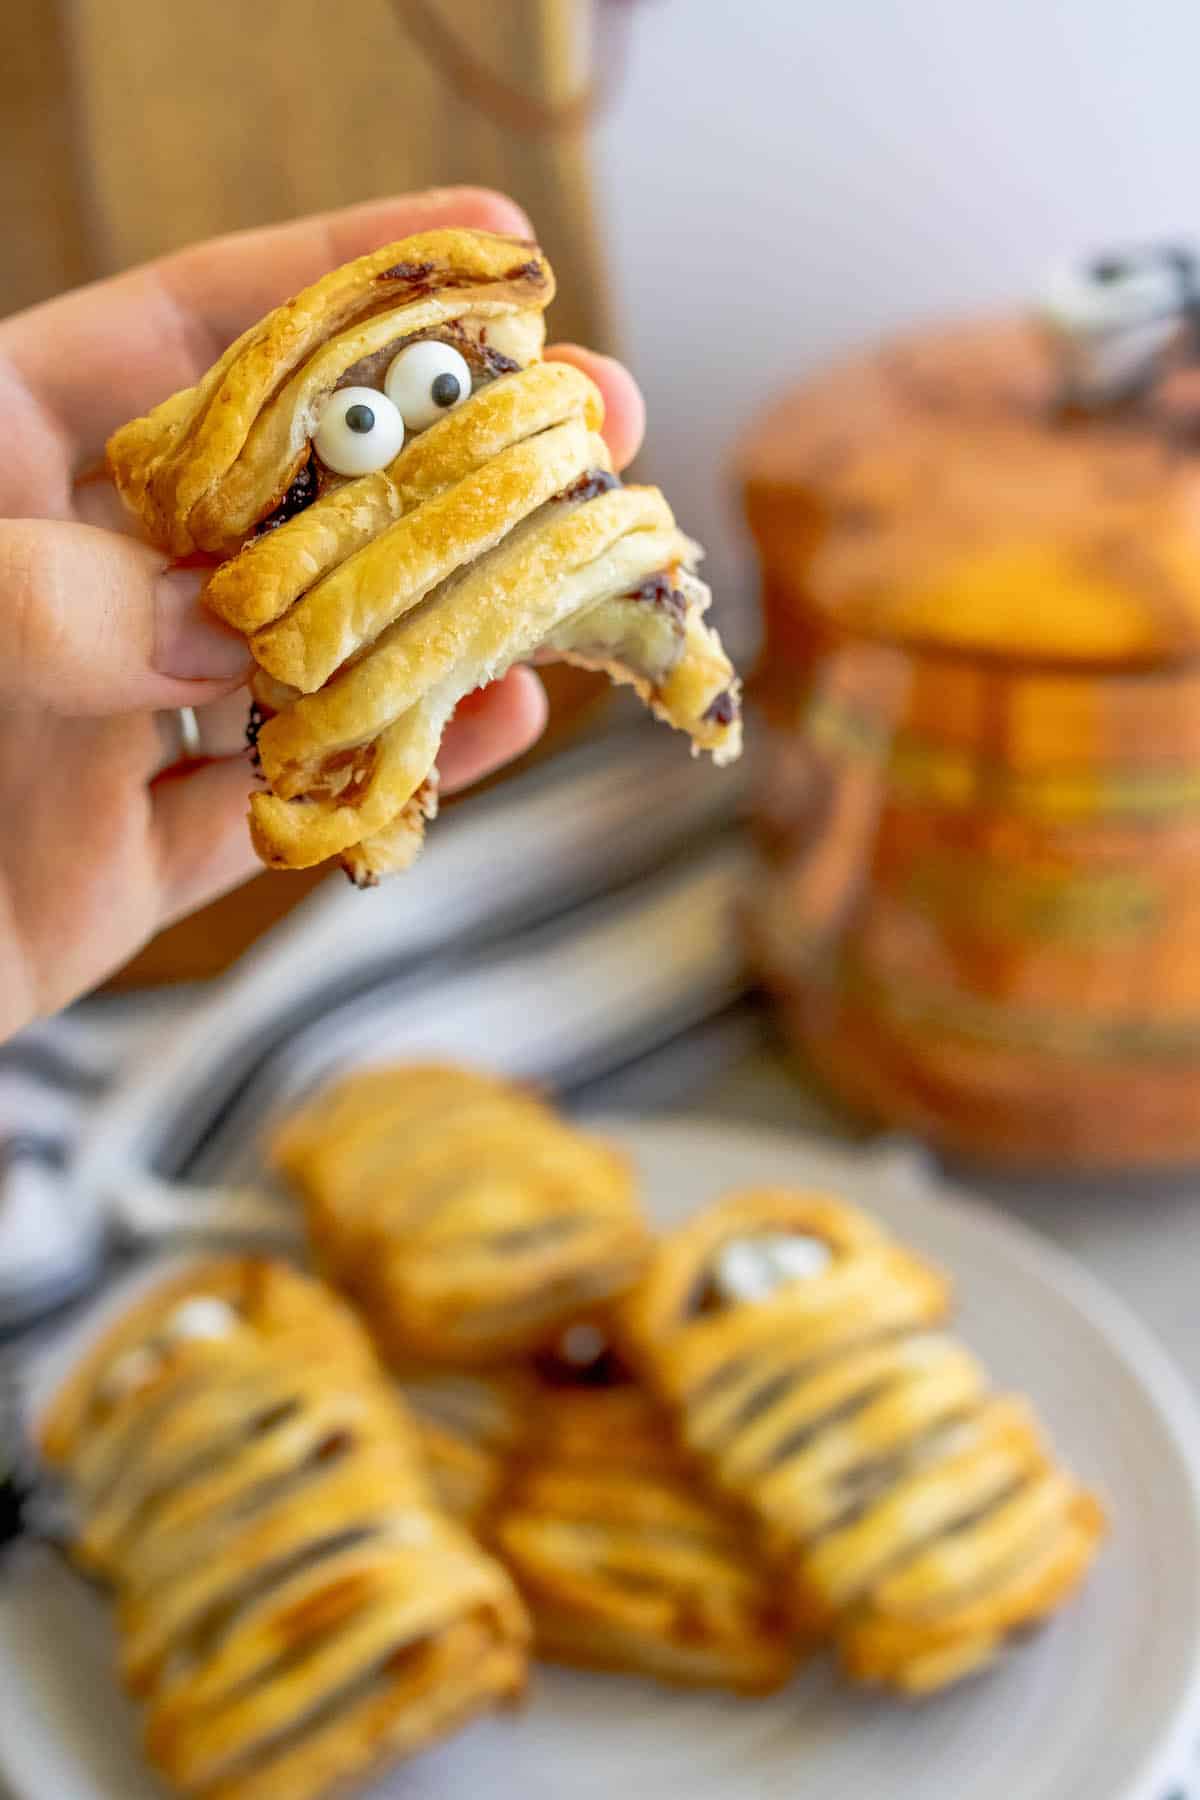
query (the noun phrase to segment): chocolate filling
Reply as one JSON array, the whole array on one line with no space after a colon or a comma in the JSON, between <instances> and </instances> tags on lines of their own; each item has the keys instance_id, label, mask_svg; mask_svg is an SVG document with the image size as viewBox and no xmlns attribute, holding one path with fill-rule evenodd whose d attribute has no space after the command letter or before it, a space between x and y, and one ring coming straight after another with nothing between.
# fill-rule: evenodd
<instances>
[{"instance_id":1,"label":"chocolate filling","mask_svg":"<svg viewBox=\"0 0 1200 1800\"><path fill-rule=\"evenodd\" d=\"M849 1396L814 1420L797 1428L778 1441L771 1449L763 1466L765 1470L775 1470L807 1448L823 1433L851 1420L884 1394L894 1383L894 1378L884 1378Z\"/></svg>"},{"instance_id":2,"label":"chocolate filling","mask_svg":"<svg viewBox=\"0 0 1200 1800\"><path fill-rule=\"evenodd\" d=\"M370 1525L356 1525L306 1542L291 1552L259 1565L240 1583L225 1591L182 1631L183 1648L189 1664L214 1653L229 1632L257 1601L265 1598L291 1578L367 1541L378 1534L378 1528Z\"/></svg>"},{"instance_id":3,"label":"chocolate filling","mask_svg":"<svg viewBox=\"0 0 1200 1800\"><path fill-rule=\"evenodd\" d=\"M254 536L260 536L277 528L307 508L318 498L319 486L319 473L314 459L310 457L297 474L274 510L258 523L254 530Z\"/></svg>"},{"instance_id":4,"label":"chocolate filling","mask_svg":"<svg viewBox=\"0 0 1200 1800\"><path fill-rule=\"evenodd\" d=\"M753 1423L788 1394L804 1376L800 1367L791 1367L774 1374L757 1388L753 1389L722 1427L721 1439L725 1440Z\"/></svg>"},{"instance_id":5,"label":"chocolate filling","mask_svg":"<svg viewBox=\"0 0 1200 1800\"><path fill-rule=\"evenodd\" d=\"M477 272L455 271L431 262L400 262L376 274L373 279L376 284L404 287L411 298L421 298L439 288L487 287L497 280L504 282L523 282L540 288L546 284L546 276L540 263L535 258L513 267L496 279Z\"/></svg>"},{"instance_id":6,"label":"chocolate filling","mask_svg":"<svg viewBox=\"0 0 1200 1800\"><path fill-rule=\"evenodd\" d=\"M262 706L256 700L252 700L250 706L245 729L245 740L253 767L260 772L262 767L258 744L259 735L269 716Z\"/></svg>"},{"instance_id":7,"label":"chocolate filling","mask_svg":"<svg viewBox=\"0 0 1200 1800\"><path fill-rule=\"evenodd\" d=\"M531 259L525 263L516 265L505 273L503 279L510 281L527 281L539 286L544 284L545 276L540 263L535 259Z\"/></svg>"},{"instance_id":8,"label":"chocolate filling","mask_svg":"<svg viewBox=\"0 0 1200 1800\"><path fill-rule=\"evenodd\" d=\"M951 1413L934 1421L908 1442L890 1451L873 1456L869 1454L839 1475L836 1487L841 1506L809 1540L814 1543L861 1520L894 1486L908 1475L929 1466L948 1453L946 1446L952 1435L971 1419L970 1408Z\"/></svg>"},{"instance_id":9,"label":"chocolate filling","mask_svg":"<svg viewBox=\"0 0 1200 1800\"><path fill-rule=\"evenodd\" d=\"M667 612L682 621L687 609L686 596L674 586L670 574L666 572L650 576L635 589L631 590L624 598L652 606Z\"/></svg>"},{"instance_id":10,"label":"chocolate filling","mask_svg":"<svg viewBox=\"0 0 1200 1800\"><path fill-rule=\"evenodd\" d=\"M418 263L401 261L376 275L374 279L378 282L387 282L424 283L429 275L433 273L435 266L433 262L429 261Z\"/></svg>"},{"instance_id":11,"label":"chocolate filling","mask_svg":"<svg viewBox=\"0 0 1200 1800\"><path fill-rule=\"evenodd\" d=\"M731 724L737 716L737 703L732 691L727 689L717 695L702 715L704 722L725 725Z\"/></svg>"},{"instance_id":12,"label":"chocolate filling","mask_svg":"<svg viewBox=\"0 0 1200 1800\"><path fill-rule=\"evenodd\" d=\"M551 497L555 502L583 502L622 485L618 476L609 471L595 469L584 473L570 486Z\"/></svg>"},{"instance_id":13,"label":"chocolate filling","mask_svg":"<svg viewBox=\"0 0 1200 1800\"><path fill-rule=\"evenodd\" d=\"M628 1386L632 1379L627 1367L613 1348L607 1344L591 1362L581 1366L570 1361L553 1349L543 1351L534 1357L534 1366L540 1380L550 1387L561 1388L609 1389Z\"/></svg>"},{"instance_id":14,"label":"chocolate filling","mask_svg":"<svg viewBox=\"0 0 1200 1800\"><path fill-rule=\"evenodd\" d=\"M515 359L480 342L477 347L479 358L485 371L493 377L518 371L522 365ZM468 353L466 359L469 363L473 360Z\"/></svg>"}]
</instances>

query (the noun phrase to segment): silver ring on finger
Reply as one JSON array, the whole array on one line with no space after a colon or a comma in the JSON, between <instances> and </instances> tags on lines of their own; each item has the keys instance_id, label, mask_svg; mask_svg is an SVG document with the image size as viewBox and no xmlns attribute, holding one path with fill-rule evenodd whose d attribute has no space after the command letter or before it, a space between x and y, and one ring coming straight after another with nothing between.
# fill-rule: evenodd
<instances>
[{"instance_id":1,"label":"silver ring on finger","mask_svg":"<svg viewBox=\"0 0 1200 1800\"><path fill-rule=\"evenodd\" d=\"M176 715L179 740L179 759L194 759L201 754L202 743L200 726L195 710L191 707L182 707L177 709Z\"/></svg>"}]
</instances>

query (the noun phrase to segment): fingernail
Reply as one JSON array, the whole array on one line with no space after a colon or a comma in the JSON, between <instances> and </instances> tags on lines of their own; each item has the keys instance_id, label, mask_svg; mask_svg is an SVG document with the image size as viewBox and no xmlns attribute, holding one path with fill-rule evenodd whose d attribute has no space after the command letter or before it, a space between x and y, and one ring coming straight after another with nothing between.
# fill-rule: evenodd
<instances>
[{"instance_id":1,"label":"fingernail","mask_svg":"<svg viewBox=\"0 0 1200 1800\"><path fill-rule=\"evenodd\" d=\"M203 605L199 598L204 578L201 572L186 568L167 571L157 579L153 663L159 673L179 680L226 680L248 669L251 659L245 640L219 622Z\"/></svg>"},{"instance_id":2,"label":"fingernail","mask_svg":"<svg viewBox=\"0 0 1200 1800\"><path fill-rule=\"evenodd\" d=\"M452 208L462 214L462 223L484 229L533 241L534 231L531 219L523 207L509 195L495 189L470 185L451 186L428 189L423 197L431 210L440 212Z\"/></svg>"}]
</instances>

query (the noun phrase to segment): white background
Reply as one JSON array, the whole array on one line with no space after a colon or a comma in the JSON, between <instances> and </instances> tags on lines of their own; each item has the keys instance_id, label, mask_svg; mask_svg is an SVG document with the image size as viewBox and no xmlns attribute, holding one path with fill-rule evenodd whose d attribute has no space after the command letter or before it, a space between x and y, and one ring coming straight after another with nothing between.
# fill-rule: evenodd
<instances>
[{"instance_id":1,"label":"white background","mask_svg":"<svg viewBox=\"0 0 1200 1800\"><path fill-rule=\"evenodd\" d=\"M709 575L730 594L752 582L723 475L734 434L772 392L834 352L916 317L1022 302L1059 254L1131 238L1200 237L1200 0L691 0L643 0L636 6L630 66L620 98L596 134L599 196L616 282L622 343L648 394L652 425L643 467L666 487L682 523L710 546Z\"/></svg>"}]
</instances>

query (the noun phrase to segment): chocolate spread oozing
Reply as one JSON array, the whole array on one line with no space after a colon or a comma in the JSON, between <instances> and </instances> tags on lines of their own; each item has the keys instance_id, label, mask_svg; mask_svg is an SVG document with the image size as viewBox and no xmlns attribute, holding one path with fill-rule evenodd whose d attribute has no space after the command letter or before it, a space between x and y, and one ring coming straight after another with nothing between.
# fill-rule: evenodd
<instances>
[{"instance_id":1,"label":"chocolate spread oozing","mask_svg":"<svg viewBox=\"0 0 1200 1800\"><path fill-rule=\"evenodd\" d=\"M671 572L665 571L650 576L637 587L628 593L625 598L661 609L681 621L686 612L687 604L686 597L674 584Z\"/></svg>"},{"instance_id":2,"label":"chocolate spread oozing","mask_svg":"<svg viewBox=\"0 0 1200 1800\"><path fill-rule=\"evenodd\" d=\"M274 510L255 526L255 536L262 535L277 528L308 507L317 499L319 490L319 473L314 459L310 457L297 474Z\"/></svg>"},{"instance_id":3,"label":"chocolate spread oozing","mask_svg":"<svg viewBox=\"0 0 1200 1800\"><path fill-rule=\"evenodd\" d=\"M731 690L726 689L716 696L702 715L704 722L720 725L729 725L737 716L737 702Z\"/></svg>"},{"instance_id":4,"label":"chocolate spread oozing","mask_svg":"<svg viewBox=\"0 0 1200 1800\"><path fill-rule=\"evenodd\" d=\"M572 485L553 496L553 500L559 502L582 502L621 486L620 478L608 470L596 469L584 473Z\"/></svg>"},{"instance_id":5,"label":"chocolate spread oozing","mask_svg":"<svg viewBox=\"0 0 1200 1800\"><path fill-rule=\"evenodd\" d=\"M479 358L486 373L494 377L515 372L522 366L517 360L480 342L476 347ZM467 362L472 362L471 356L467 355Z\"/></svg>"},{"instance_id":6,"label":"chocolate spread oozing","mask_svg":"<svg viewBox=\"0 0 1200 1800\"><path fill-rule=\"evenodd\" d=\"M432 261L418 262L401 261L378 273L374 278L376 282L403 282L410 285L427 283L428 278L434 271L435 265Z\"/></svg>"},{"instance_id":7,"label":"chocolate spread oozing","mask_svg":"<svg viewBox=\"0 0 1200 1800\"><path fill-rule=\"evenodd\" d=\"M546 1385L558 1388L608 1388L628 1386L632 1378L617 1352L606 1343L591 1361L581 1365L573 1363L557 1349L552 1347L537 1354L533 1360L538 1376Z\"/></svg>"},{"instance_id":8,"label":"chocolate spread oozing","mask_svg":"<svg viewBox=\"0 0 1200 1800\"><path fill-rule=\"evenodd\" d=\"M482 285L487 279L477 274L437 266L433 261L417 262L401 261L376 274L373 278L376 283L403 284L418 294L430 291L435 287L454 287ZM540 286L545 284L546 276L541 263L534 257L514 266L501 275L500 280L515 282L521 281Z\"/></svg>"}]
</instances>

